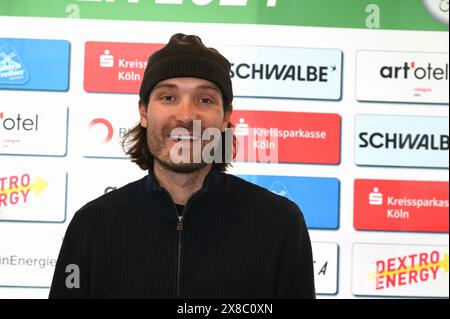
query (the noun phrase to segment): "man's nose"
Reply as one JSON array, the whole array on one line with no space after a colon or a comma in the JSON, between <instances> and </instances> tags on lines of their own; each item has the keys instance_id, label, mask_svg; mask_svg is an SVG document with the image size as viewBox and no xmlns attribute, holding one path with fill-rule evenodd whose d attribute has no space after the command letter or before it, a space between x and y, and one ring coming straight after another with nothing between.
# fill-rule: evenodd
<instances>
[{"instance_id":1,"label":"man's nose","mask_svg":"<svg viewBox=\"0 0 450 319\"><path fill-rule=\"evenodd\" d=\"M194 101L191 100L193 99L187 98L183 98L180 102L179 106L176 111L176 116L177 122L180 122L189 123L193 121L198 119L198 115L195 106Z\"/></svg>"}]
</instances>

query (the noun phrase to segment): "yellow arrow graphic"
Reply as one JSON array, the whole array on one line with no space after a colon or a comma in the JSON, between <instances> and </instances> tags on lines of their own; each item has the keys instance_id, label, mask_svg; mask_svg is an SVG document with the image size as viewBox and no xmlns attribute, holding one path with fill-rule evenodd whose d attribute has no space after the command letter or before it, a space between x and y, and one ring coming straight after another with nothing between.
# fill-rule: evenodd
<instances>
[{"instance_id":1,"label":"yellow arrow graphic","mask_svg":"<svg viewBox=\"0 0 450 319\"><path fill-rule=\"evenodd\" d=\"M23 187L11 188L0 191L0 194L6 194L8 195L14 192L18 192L25 191L29 190L34 191L36 196L39 196L42 191L48 186L48 183L44 180L39 177L36 177L35 182L27 186Z\"/></svg>"},{"instance_id":2,"label":"yellow arrow graphic","mask_svg":"<svg viewBox=\"0 0 450 319\"><path fill-rule=\"evenodd\" d=\"M390 275L398 274L404 272L409 272L413 270L419 271L420 270L425 269L429 269L437 266L443 268L446 274L449 270L449 254L445 252L444 257L444 258L440 260L435 263L430 263L426 265L416 266L412 267L408 267L393 271L386 271L379 273L373 272L369 274L370 280L374 280L378 277L382 277Z\"/></svg>"}]
</instances>

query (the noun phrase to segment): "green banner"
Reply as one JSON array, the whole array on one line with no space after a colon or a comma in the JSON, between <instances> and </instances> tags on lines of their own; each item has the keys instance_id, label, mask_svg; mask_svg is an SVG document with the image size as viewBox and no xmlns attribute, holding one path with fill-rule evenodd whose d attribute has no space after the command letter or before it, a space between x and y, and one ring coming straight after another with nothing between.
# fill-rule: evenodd
<instances>
[{"instance_id":1,"label":"green banner","mask_svg":"<svg viewBox=\"0 0 450 319\"><path fill-rule=\"evenodd\" d=\"M448 0L437 1L417 0L38 0L0 0L0 16L7 16L48 17L65 18L130 20L155 21L256 24L349 28L440 31L448 31Z\"/></svg>"}]
</instances>

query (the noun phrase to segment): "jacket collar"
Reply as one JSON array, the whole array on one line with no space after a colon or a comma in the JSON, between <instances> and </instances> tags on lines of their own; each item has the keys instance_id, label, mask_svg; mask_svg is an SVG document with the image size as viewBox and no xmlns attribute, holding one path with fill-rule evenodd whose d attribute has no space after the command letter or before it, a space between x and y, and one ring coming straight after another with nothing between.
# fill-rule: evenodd
<instances>
[{"instance_id":1,"label":"jacket collar","mask_svg":"<svg viewBox=\"0 0 450 319\"><path fill-rule=\"evenodd\" d=\"M212 192L217 192L221 187L220 177L224 174L221 174L213 165L210 170L204 179L202 187L198 192L202 194ZM153 194L163 193L165 190L159 183L154 174L152 169L148 169L148 174L143 180L143 184L141 188L144 199L149 197L152 193Z\"/></svg>"},{"instance_id":2,"label":"jacket collar","mask_svg":"<svg viewBox=\"0 0 450 319\"><path fill-rule=\"evenodd\" d=\"M204 180L202 188L191 196L186 206L187 206L185 220L187 215L189 220L195 219L203 213L214 211L218 205L222 205L227 187L226 174L220 172L215 168L213 166L206 176ZM171 199L169 194L159 183L155 177L152 170L148 170L148 175L141 180L141 186L139 190L143 202L148 204L160 213L171 219L176 217L176 213L171 213L167 214L167 210L174 210L175 205Z\"/></svg>"},{"instance_id":3,"label":"jacket collar","mask_svg":"<svg viewBox=\"0 0 450 319\"><path fill-rule=\"evenodd\" d=\"M210 189L214 182L217 177L218 172L217 169L212 166L210 170L206 176L203 182L202 189L201 187L200 192L206 192ZM148 169L147 184L147 191L158 192L164 189L165 188L161 187L157 179L156 178L152 169Z\"/></svg>"}]
</instances>

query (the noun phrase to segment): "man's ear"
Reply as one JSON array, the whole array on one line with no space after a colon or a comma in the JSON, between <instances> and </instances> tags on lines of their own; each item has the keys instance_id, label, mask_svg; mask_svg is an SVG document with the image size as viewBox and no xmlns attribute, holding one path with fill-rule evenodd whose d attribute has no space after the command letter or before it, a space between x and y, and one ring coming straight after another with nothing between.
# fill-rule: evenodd
<instances>
[{"instance_id":1,"label":"man's ear","mask_svg":"<svg viewBox=\"0 0 450 319\"><path fill-rule=\"evenodd\" d=\"M140 123L141 126L145 128L147 128L148 124L147 113L147 107L143 101L140 101L139 104Z\"/></svg>"},{"instance_id":2,"label":"man's ear","mask_svg":"<svg viewBox=\"0 0 450 319\"><path fill-rule=\"evenodd\" d=\"M222 131L224 131L227 127L228 129L228 125L231 119L232 111L232 107L224 112L224 117L222 125Z\"/></svg>"}]
</instances>

